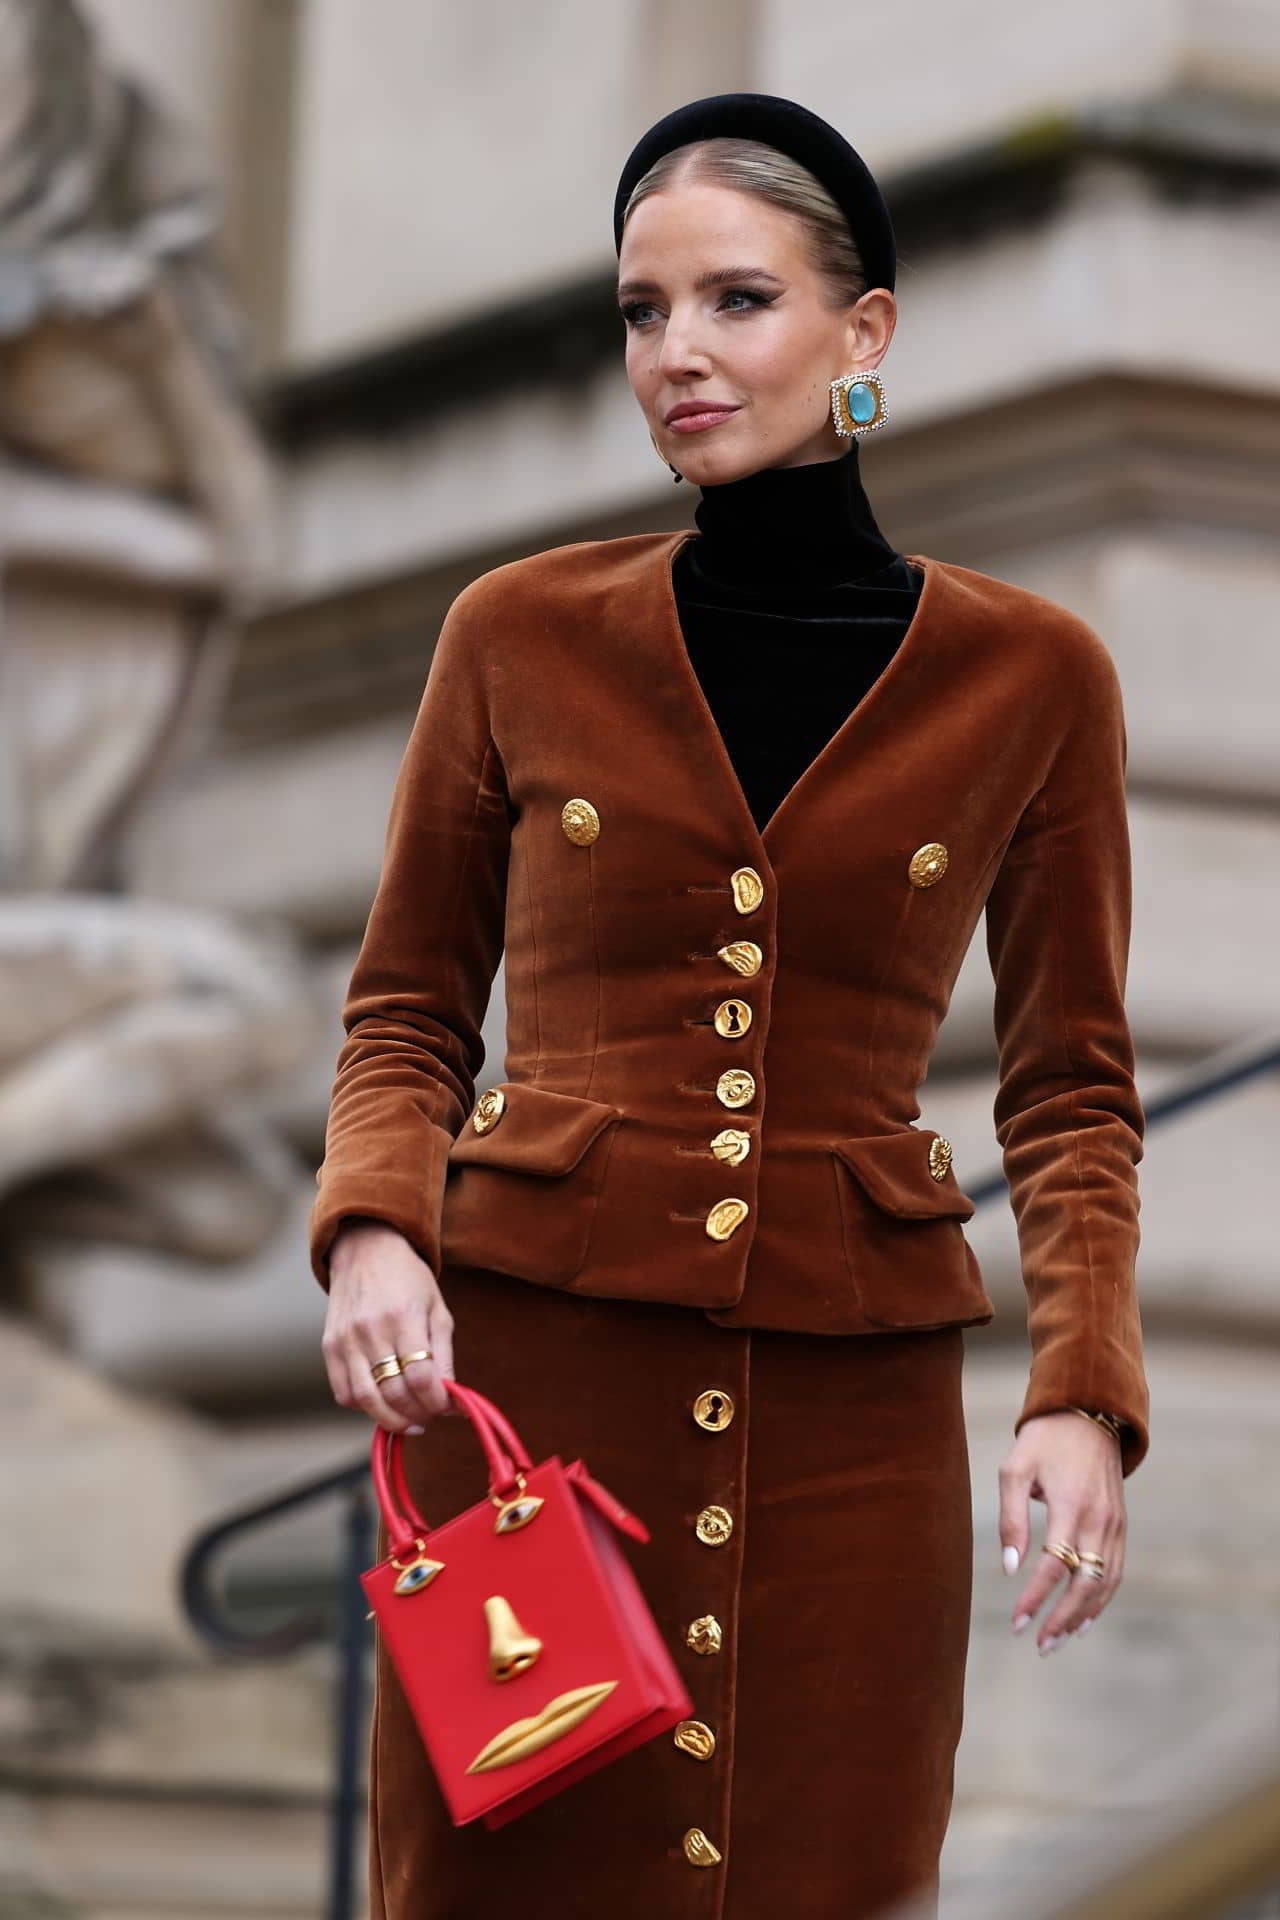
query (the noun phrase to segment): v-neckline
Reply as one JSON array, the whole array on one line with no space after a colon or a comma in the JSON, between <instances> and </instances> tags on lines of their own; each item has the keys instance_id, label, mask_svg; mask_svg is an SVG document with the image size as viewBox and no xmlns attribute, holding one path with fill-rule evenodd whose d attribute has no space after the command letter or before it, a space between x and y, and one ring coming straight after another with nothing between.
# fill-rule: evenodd
<instances>
[{"instance_id":1,"label":"v-neckline","mask_svg":"<svg viewBox=\"0 0 1280 1920\"><path fill-rule=\"evenodd\" d=\"M776 839L780 824L797 803L797 797L811 780L820 777L825 763L837 758L851 734L864 724L868 710L882 702L905 671L941 580L940 563L927 556L908 554L902 556L924 572L924 580L912 618L892 657L835 731L802 770L762 827L758 826L719 727L697 675L684 638L674 586L673 569L675 558L686 543L699 537L697 529L681 530L672 537L660 556L666 635L693 705L720 766L723 782L733 795L755 853L771 871L770 846Z\"/></svg>"}]
</instances>

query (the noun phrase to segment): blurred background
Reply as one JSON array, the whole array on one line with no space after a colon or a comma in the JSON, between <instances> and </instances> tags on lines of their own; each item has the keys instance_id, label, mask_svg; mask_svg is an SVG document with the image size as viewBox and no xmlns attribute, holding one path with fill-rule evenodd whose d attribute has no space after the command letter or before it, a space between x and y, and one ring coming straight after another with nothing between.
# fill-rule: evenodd
<instances>
[{"instance_id":1,"label":"blurred background","mask_svg":"<svg viewBox=\"0 0 1280 1920\"><path fill-rule=\"evenodd\" d=\"M1252 1061L1280 1031L1280 358L1280 6L1273 0L863 0L471 0L0 0L0 1842L0 1915L272 1920L327 1911L337 1656L323 1635L276 1661L212 1648L183 1613L177 1571L198 1527L362 1456L369 1425L331 1403L319 1350L324 1305L304 1245L348 978L376 882L390 790L446 606L469 578L509 558L562 542L689 525L697 496L658 462L624 377L610 218L616 174L638 133L680 101L740 86L792 95L839 125L882 179L900 237L899 326L883 370L893 423L861 448L867 493L894 544L1010 579L1074 608L1105 637L1125 685L1136 900L1129 1000L1146 1100L1215 1063ZM1149 1131L1139 1270L1152 1396L1152 1453L1130 1483L1126 1582L1094 1632L1045 1661L1007 1629L1014 1587L1000 1571L996 1477L1026 1380L1023 1298L1008 1206L985 1205L968 1230L999 1313L967 1346L977 1560L967 1716L943 1872L953 1913L1024 1913L1108 1846L1197 1805L1280 1725L1280 1287L1276 1073L1241 1070ZM974 942L921 1101L970 1189L997 1168L990 972ZM335 1497L237 1539L220 1589L240 1625L268 1627L339 1593L344 1509ZM503 1076L503 984L497 977L481 1089ZM1280 1911L1261 1891L1232 1914Z\"/></svg>"}]
</instances>

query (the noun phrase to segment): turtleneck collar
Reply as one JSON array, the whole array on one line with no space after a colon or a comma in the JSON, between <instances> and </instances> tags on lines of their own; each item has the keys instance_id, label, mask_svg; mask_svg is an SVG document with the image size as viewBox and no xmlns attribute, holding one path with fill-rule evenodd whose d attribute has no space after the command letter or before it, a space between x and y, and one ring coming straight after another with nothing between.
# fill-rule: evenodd
<instances>
[{"instance_id":1,"label":"turtleneck collar","mask_svg":"<svg viewBox=\"0 0 1280 1920\"><path fill-rule=\"evenodd\" d=\"M701 578L733 588L845 585L881 571L902 558L877 525L861 481L856 439L840 457L787 467L766 467L731 482L703 487L694 518L700 536L688 551Z\"/></svg>"}]
</instances>

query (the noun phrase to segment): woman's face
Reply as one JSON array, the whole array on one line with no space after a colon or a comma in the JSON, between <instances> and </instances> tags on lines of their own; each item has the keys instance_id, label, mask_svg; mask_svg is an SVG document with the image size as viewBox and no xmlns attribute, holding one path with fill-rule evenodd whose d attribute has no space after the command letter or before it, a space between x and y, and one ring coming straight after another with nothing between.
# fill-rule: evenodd
<instances>
[{"instance_id":1,"label":"woman's face","mask_svg":"<svg viewBox=\"0 0 1280 1920\"><path fill-rule=\"evenodd\" d=\"M847 449L830 416L830 383L837 375L878 365L897 322L894 295L885 288L869 289L855 305L834 310L823 302L821 281L805 256L799 219L754 195L711 183L689 181L649 194L635 207L624 228L619 260L618 300L626 322L626 373L657 446L670 464L696 485L722 484L768 466L790 466L837 457ZM695 402L704 411L673 422L670 412Z\"/></svg>"}]
</instances>

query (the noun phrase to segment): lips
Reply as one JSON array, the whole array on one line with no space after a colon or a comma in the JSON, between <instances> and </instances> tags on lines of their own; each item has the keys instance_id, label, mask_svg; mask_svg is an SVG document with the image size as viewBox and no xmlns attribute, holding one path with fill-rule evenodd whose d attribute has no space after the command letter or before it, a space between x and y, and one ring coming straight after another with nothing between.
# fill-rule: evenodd
<instances>
[{"instance_id":1,"label":"lips","mask_svg":"<svg viewBox=\"0 0 1280 1920\"><path fill-rule=\"evenodd\" d=\"M582 1722L618 1685L617 1680L578 1687L555 1697L536 1715L513 1722L487 1742L466 1769L468 1775L515 1763L538 1751Z\"/></svg>"},{"instance_id":2,"label":"lips","mask_svg":"<svg viewBox=\"0 0 1280 1920\"><path fill-rule=\"evenodd\" d=\"M706 419L723 417L738 410L736 406L725 403L697 402L684 402L678 404L669 411L665 418L665 422L669 427L683 420L697 417Z\"/></svg>"}]
</instances>

